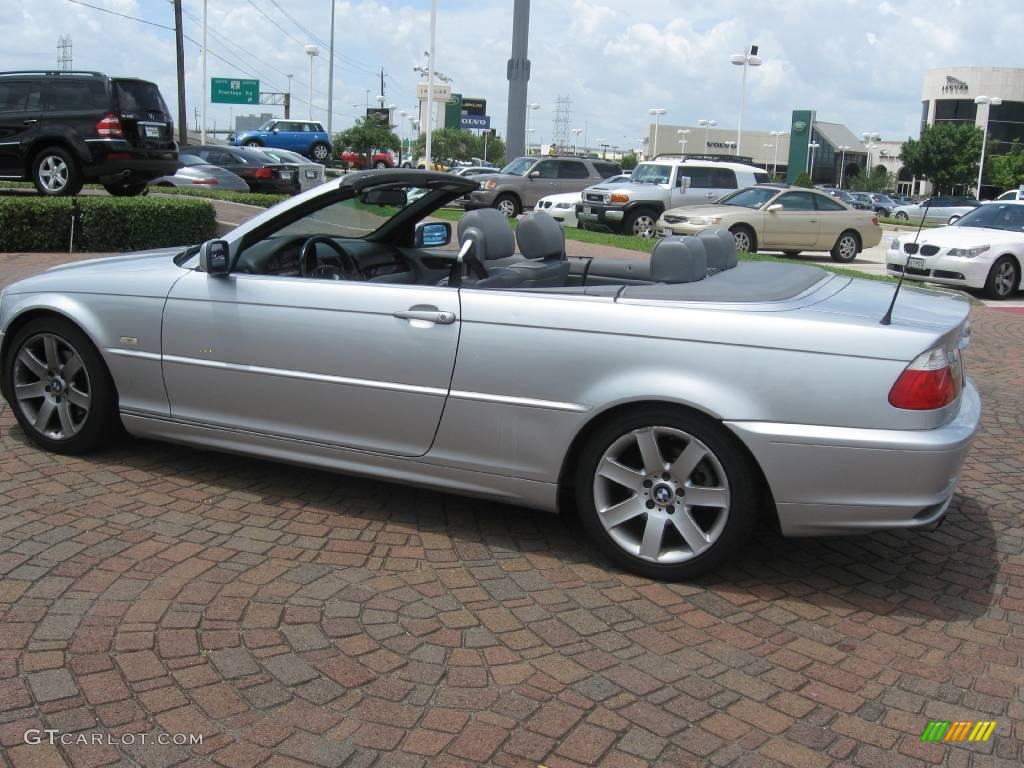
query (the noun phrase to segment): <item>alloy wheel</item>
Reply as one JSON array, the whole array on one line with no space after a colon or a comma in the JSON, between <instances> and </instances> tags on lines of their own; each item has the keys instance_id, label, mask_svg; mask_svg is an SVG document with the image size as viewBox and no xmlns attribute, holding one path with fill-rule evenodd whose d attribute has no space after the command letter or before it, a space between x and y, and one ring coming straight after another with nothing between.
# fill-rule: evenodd
<instances>
[{"instance_id":1,"label":"alloy wheel","mask_svg":"<svg viewBox=\"0 0 1024 768\"><path fill-rule=\"evenodd\" d=\"M67 186L69 177L69 168L64 159L56 155L47 155L40 162L38 173L41 184L50 192L56 193L61 191Z\"/></svg>"},{"instance_id":2,"label":"alloy wheel","mask_svg":"<svg viewBox=\"0 0 1024 768\"><path fill-rule=\"evenodd\" d=\"M329 153L328 149L323 146L316 146L313 151L314 159L318 160L322 160L326 159Z\"/></svg>"},{"instance_id":3,"label":"alloy wheel","mask_svg":"<svg viewBox=\"0 0 1024 768\"><path fill-rule=\"evenodd\" d=\"M857 251L857 244L855 239L850 235L845 235L840 239L837 250L842 261L851 261L856 257Z\"/></svg>"},{"instance_id":4,"label":"alloy wheel","mask_svg":"<svg viewBox=\"0 0 1024 768\"><path fill-rule=\"evenodd\" d=\"M612 442L598 463L592 484L598 519L613 542L627 554L657 564L678 564L699 556L715 544L726 527L731 507L728 479L721 463L709 447L689 433L673 427L653 426L630 431Z\"/></svg>"},{"instance_id":5,"label":"alloy wheel","mask_svg":"<svg viewBox=\"0 0 1024 768\"><path fill-rule=\"evenodd\" d=\"M79 432L86 421L92 402L91 381L81 356L68 341L53 333L43 332L35 335L26 340L14 358L14 398L22 414L39 434L51 440L67 440Z\"/></svg>"},{"instance_id":6,"label":"alloy wheel","mask_svg":"<svg viewBox=\"0 0 1024 768\"><path fill-rule=\"evenodd\" d=\"M496 207L503 215L509 218L512 218L516 216L515 205L511 200L506 199L498 202Z\"/></svg>"},{"instance_id":7,"label":"alloy wheel","mask_svg":"<svg viewBox=\"0 0 1024 768\"><path fill-rule=\"evenodd\" d=\"M655 220L650 216L646 214L641 214L634 219L632 227L633 235L639 237L646 239L653 238L655 233Z\"/></svg>"},{"instance_id":8,"label":"alloy wheel","mask_svg":"<svg viewBox=\"0 0 1024 768\"><path fill-rule=\"evenodd\" d=\"M743 230L739 230L734 233L734 237L737 251L742 252L749 252L751 247L751 242L749 234Z\"/></svg>"},{"instance_id":9,"label":"alloy wheel","mask_svg":"<svg viewBox=\"0 0 1024 768\"><path fill-rule=\"evenodd\" d=\"M1004 297L1009 296L1013 290L1017 280L1016 269L1014 265L1009 261L1004 261L995 267L993 283L995 291L999 296Z\"/></svg>"}]
</instances>

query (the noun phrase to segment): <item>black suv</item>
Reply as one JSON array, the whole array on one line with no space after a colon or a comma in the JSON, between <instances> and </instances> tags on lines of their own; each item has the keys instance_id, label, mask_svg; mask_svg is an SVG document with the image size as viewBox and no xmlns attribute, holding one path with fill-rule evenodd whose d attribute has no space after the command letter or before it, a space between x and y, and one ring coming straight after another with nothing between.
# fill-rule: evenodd
<instances>
[{"instance_id":1,"label":"black suv","mask_svg":"<svg viewBox=\"0 0 1024 768\"><path fill-rule=\"evenodd\" d=\"M134 78L112 78L97 72L65 71L0 72L0 178L33 181L40 194L51 196L77 194L85 182L99 181L112 195L136 195L145 190L148 180L173 173L181 166L173 133L173 121L156 84Z\"/></svg>"}]
</instances>

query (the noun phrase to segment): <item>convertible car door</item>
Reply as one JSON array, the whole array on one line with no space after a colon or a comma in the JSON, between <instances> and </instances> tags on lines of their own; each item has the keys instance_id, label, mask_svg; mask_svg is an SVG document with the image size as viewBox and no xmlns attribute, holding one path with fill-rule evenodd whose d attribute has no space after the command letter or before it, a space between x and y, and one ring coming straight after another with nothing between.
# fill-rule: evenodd
<instances>
[{"instance_id":1,"label":"convertible car door","mask_svg":"<svg viewBox=\"0 0 1024 768\"><path fill-rule=\"evenodd\" d=\"M459 291L452 288L245 274L212 277L195 270L176 283L165 305L163 328L163 370L173 418L232 429L396 455L417 456L427 453L439 423L452 376L459 333Z\"/></svg>"}]
</instances>

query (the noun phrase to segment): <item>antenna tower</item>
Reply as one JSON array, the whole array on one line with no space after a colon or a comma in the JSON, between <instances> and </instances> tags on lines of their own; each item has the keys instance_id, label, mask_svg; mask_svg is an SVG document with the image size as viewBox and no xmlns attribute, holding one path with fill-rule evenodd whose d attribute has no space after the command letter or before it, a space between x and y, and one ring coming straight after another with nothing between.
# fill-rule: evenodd
<instances>
[{"instance_id":1,"label":"antenna tower","mask_svg":"<svg viewBox=\"0 0 1024 768\"><path fill-rule=\"evenodd\" d=\"M60 70L69 72L72 68L72 39L70 34L59 36L57 45L58 53L57 63Z\"/></svg>"},{"instance_id":2,"label":"antenna tower","mask_svg":"<svg viewBox=\"0 0 1024 768\"><path fill-rule=\"evenodd\" d=\"M552 144L556 147L556 152L565 153L571 145L570 136L571 113L572 101L569 96L559 96L556 100L553 122L553 131Z\"/></svg>"}]
</instances>

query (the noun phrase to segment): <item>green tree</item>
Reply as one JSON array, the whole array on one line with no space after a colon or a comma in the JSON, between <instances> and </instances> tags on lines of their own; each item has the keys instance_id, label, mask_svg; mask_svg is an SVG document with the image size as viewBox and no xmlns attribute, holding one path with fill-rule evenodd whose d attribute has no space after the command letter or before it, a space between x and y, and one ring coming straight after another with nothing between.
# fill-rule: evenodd
<instances>
[{"instance_id":1,"label":"green tree","mask_svg":"<svg viewBox=\"0 0 1024 768\"><path fill-rule=\"evenodd\" d=\"M445 128L432 131L431 148L432 162L449 167L459 162L475 162L474 158L482 160L484 155L483 149L484 137L468 130ZM496 136L487 136L487 162L499 165L504 164L506 149L503 139ZM415 147L415 157L425 158L425 134L420 134Z\"/></svg>"},{"instance_id":2,"label":"green tree","mask_svg":"<svg viewBox=\"0 0 1024 768\"><path fill-rule=\"evenodd\" d=\"M861 171L849 177L846 184L848 190L866 192L884 192L895 189L897 178L882 165L877 165L868 173Z\"/></svg>"},{"instance_id":3,"label":"green tree","mask_svg":"<svg viewBox=\"0 0 1024 768\"><path fill-rule=\"evenodd\" d=\"M794 186L813 188L813 183L811 178L807 172L801 172L796 178L793 183Z\"/></svg>"},{"instance_id":4,"label":"green tree","mask_svg":"<svg viewBox=\"0 0 1024 768\"><path fill-rule=\"evenodd\" d=\"M635 152L630 151L622 156L620 164L621 168L625 171L634 169L640 160Z\"/></svg>"},{"instance_id":5,"label":"green tree","mask_svg":"<svg viewBox=\"0 0 1024 768\"><path fill-rule=\"evenodd\" d=\"M992 184L1001 189L1012 189L1024 184L1024 149L1018 141L1014 141L1008 153L1000 155L987 155L986 162L987 174Z\"/></svg>"},{"instance_id":6,"label":"green tree","mask_svg":"<svg viewBox=\"0 0 1024 768\"><path fill-rule=\"evenodd\" d=\"M383 125L374 118L368 116L357 120L352 127L334 135L332 143L336 155L347 150L354 151L364 158L363 167L369 168L371 164L371 159L374 153L387 150L398 151L402 145L398 136L387 126Z\"/></svg>"},{"instance_id":7,"label":"green tree","mask_svg":"<svg viewBox=\"0 0 1024 768\"><path fill-rule=\"evenodd\" d=\"M956 185L968 185L977 180L978 163L983 141L983 131L972 124L955 124L944 122L923 129L920 140L909 139L902 144L901 154L905 167L910 174L930 180L937 191L951 192Z\"/></svg>"}]
</instances>

